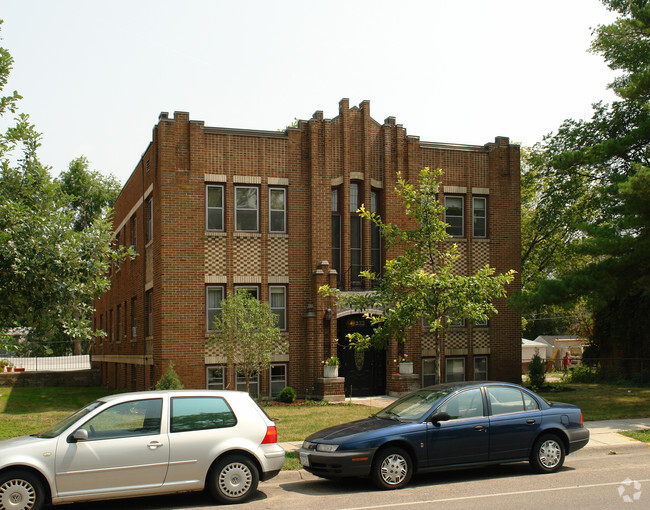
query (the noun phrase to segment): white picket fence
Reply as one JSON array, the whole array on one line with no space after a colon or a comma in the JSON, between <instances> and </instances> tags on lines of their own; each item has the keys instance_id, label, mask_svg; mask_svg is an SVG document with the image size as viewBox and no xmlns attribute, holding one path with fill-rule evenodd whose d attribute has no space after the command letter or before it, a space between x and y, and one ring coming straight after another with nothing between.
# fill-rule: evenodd
<instances>
[{"instance_id":1,"label":"white picket fence","mask_svg":"<svg viewBox=\"0 0 650 510\"><path fill-rule=\"evenodd\" d=\"M14 368L23 368L27 371L64 371L87 370L91 368L90 355L77 355L75 356L41 357L35 357L27 358L7 356L0 356L0 360L5 360L11 363Z\"/></svg>"}]
</instances>

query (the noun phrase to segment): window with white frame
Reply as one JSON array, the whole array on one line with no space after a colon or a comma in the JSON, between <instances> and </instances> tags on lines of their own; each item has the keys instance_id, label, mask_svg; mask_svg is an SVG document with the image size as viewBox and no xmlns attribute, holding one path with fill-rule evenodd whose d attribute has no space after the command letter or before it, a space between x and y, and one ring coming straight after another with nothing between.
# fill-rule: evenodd
<instances>
[{"instance_id":1,"label":"window with white frame","mask_svg":"<svg viewBox=\"0 0 650 510\"><path fill-rule=\"evenodd\" d=\"M150 243L153 239L154 232L153 229L153 198L150 197L146 200L145 205L145 220L146 224L145 233L145 243Z\"/></svg>"},{"instance_id":2,"label":"window with white frame","mask_svg":"<svg viewBox=\"0 0 650 510\"><path fill-rule=\"evenodd\" d=\"M286 387L287 383L287 368L286 364L271 364L270 369L270 396L273 398L278 396L282 390Z\"/></svg>"},{"instance_id":3,"label":"window with white frame","mask_svg":"<svg viewBox=\"0 0 650 510\"><path fill-rule=\"evenodd\" d=\"M255 373L249 380L249 393L251 397L256 398L259 396L259 374ZM237 370L236 373L236 391L246 391L246 380L245 375Z\"/></svg>"},{"instance_id":4,"label":"window with white frame","mask_svg":"<svg viewBox=\"0 0 650 510\"><path fill-rule=\"evenodd\" d=\"M221 302L224 298L224 286L208 286L206 289L206 328L209 332L213 330L214 319L221 314L222 309Z\"/></svg>"},{"instance_id":5,"label":"window with white frame","mask_svg":"<svg viewBox=\"0 0 650 510\"><path fill-rule=\"evenodd\" d=\"M258 187L238 186L235 189L235 230L241 232L257 232L259 229L258 225L259 221L259 191Z\"/></svg>"},{"instance_id":6,"label":"window with white frame","mask_svg":"<svg viewBox=\"0 0 650 510\"><path fill-rule=\"evenodd\" d=\"M279 233L286 232L286 189L282 188L269 188L269 231L272 232Z\"/></svg>"},{"instance_id":7,"label":"window with white frame","mask_svg":"<svg viewBox=\"0 0 650 510\"><path fill-rule=\"evenodd\" d=\"M444 200L445 210L445 222L449 225L446 230L449 235L456 237L464 237L464 205L464 198L461 196L445 196Z\"/></svg>"},{"instance_id":8,"label":"window with white frame","mask_svg":"<svg viewBox=\"0 0 650 510\"><path fill-rule=\"evenodd\" d=\"M437 358L422 358L422 383L423 387L430 386L436 384L437 372Z\"/></svg>"},{"instance_id":9,"label":"window with white frame","mask_svg":"<svg viewBox=\"0 0 650 510\"><path fill-rule=\"evenodd\" d=\"M269 286L269 303L271 311L275 313L278 317L278 321L277 326L282 330L287 330L286 319L286 286Z\"/></svg>"},{"instance_id":10,"label":"window with white frame","mask_svg":"<svg viewBox=\"0 0 650 510\"><path fill-rule=\"evenodd\" d=\"M208 185L206 188L206 226L207 230L220 231L224 231L224 189L223 185Z\"/></svg>"},{"instance_id":11,"label":"window with white frame","mask_svg":"<svg viewBox=\"0 0 650 510\"><path fill-rule=\"evenodd\" d=\"M486 197L473 197L473 237L486 237Z\"/></svg>"},{"instance_id":12,"label":"window with white frame","mask_svg":"<svg viewBox=\"0 0 650 510\"><path fill-rule=\"evenodd\" d=\"M153 290L150 290L145 293L145 312L146 316L145 329L145 336L152 336L153 334Z\"/></svg>"},{"instance_id":13,"label":"window with white frame","mask_svg":"<svg viewBox=\"0 0 650 510\"><path fill-rule=\"evenodd\" d=\"M465 359L460 357L450 357L445 359L446 365L446 382L450 383L453 382L461 382L465 380Z\"/></svg>"},{"instance_id":14,"label":"window with white frame","mask_svg":"<svg viewBox=\"0 0 650 510\"><path fill-rule=\"evenodd\" d=\"M210 366L206 367L206 373L207 389L214 390L225 390L225 379L226 367L221 365L218 366Z\"/></svg>"},{"instance_id":15,"label":"window with white frame","mask_svg":"<svg viewBox=\"0 0 650 510\"><path fill-rule=\"evenodd\" d=\"M474 356L474 381L488 381L488 356Z\"/></svg>"}]
</instances>

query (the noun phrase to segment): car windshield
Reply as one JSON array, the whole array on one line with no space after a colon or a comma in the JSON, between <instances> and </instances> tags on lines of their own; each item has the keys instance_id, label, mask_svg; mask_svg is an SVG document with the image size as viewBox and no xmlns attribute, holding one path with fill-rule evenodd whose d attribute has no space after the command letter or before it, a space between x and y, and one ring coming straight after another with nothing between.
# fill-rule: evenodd
<instances>
[{"instance_id":1,"label":"car windshield","mask_svg":"<svg viewBox=\"0 0 650 510\"><path fill-rule=\"evenodd\" d=\"M95 401L62 420L46 430L38 434L35 434L35 437L44 438L52 438L59 435L73 423L84 416L85 416L105 402L99 401Z\"/></svg>"},{"instance_id":2,"label":"car windshield","mask_svg":"<svg viewBox=\"0 0 650 510\"><path fill-rule=\"evenodd\" d=\"M416 421L421 419L430 412L433 407L454 390L445 388L444 389L428 390L423 390L407 395L375 414L376 418L395 419L402 421Z\"/></svg>"}]
</instances>

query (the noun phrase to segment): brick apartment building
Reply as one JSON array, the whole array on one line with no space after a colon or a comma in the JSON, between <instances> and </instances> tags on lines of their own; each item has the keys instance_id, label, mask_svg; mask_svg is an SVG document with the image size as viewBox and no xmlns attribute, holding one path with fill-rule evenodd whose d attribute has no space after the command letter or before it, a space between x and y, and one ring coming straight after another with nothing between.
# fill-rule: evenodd
<instances>
[{"instance_id":1,"label":"brick apartment building","mask_svg":"<svg viewBox=\"0 0 650 510\"><path fill-rule=\"evenodd\" d=\"M451 329L439 357L431 333L424 327L411 331L404 349L416 366L412 375L399 375L394 360L399 349L395 343L385 351L353 352L345 347L347 332L370 330L362 314L337 309L316 291L324 283L352 292L370 288L356 275L364 267L380 268L388 257L376 232L354 212L362 202L381 214L385 221L404 223L403 205L394 192L398 172L414 180L423 167L442 168L444 198L450 231L460 250L459 270L469 272L488 264L500 272L520 269L520 148L502 136L483 146L422 142L389 116L382 125L371 118L369 101L350 108L347 98L339 102L339 115L330 121L318 110L312 118L282 132L205 127L203 122L190 120L187 112L161 113L150 143L116 201L114 220L116 243L133 246L138 255L112 270L112 288L95 303L94 327L106 331L107 337L96 339L92 353L93 365L101 368L102 380L110 388L146 389L154 385L171 362L187 388L243 388L243 383L218 346L208 344L211 322L222 298L243 287L272 305L289 348L275 354L269 372L260 374L250 390L262 397L273 396L288 384L301 395L334 399L349 395L396 393L435 382L436 364L441 357L443 380L487 379L519 381L521 362L519 315L498 301L499 313L484 324L460 324ZM342 361L338 378L323 378L322 360L336 354ZM520 287L518 278L508 289L510 293Z\"/></svg>"}]
</instances>

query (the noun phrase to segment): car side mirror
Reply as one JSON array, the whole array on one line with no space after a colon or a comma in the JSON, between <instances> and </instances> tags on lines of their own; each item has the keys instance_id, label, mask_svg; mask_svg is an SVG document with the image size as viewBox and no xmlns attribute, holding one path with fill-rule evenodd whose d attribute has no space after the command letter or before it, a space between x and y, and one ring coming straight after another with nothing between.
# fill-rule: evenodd
<instances>
[{"instance_id":1,"label":"car side mirror","mask_svg":"<svg viewBox=\"0 0 650 510\"><path fill-rule=\"evenodd\" d=\"M451 417L448 413L444 412L438 412L440 413L436 413L430 417L429 421L430 421L435 424L442 421L447 421L451 419Z\"/></svg>"},{"instance_id":2,"label":"car side mirror","mask_svg":"<svg viewBox=\"0 0 650 510\"><path fill-rule=\"evenodd\" d=\"M72 435L72 442L88 441L88 434L87 430L83 429L77 429Z\"/></svg>"}]
</instances>

